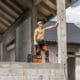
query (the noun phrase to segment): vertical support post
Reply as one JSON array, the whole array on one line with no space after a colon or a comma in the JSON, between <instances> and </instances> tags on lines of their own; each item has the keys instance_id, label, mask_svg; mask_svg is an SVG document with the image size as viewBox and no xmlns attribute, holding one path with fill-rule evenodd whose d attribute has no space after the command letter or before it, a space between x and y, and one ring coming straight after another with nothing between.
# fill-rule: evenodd
<instances>
[{"instance_id":1,"label":"vertical support post","mask_svg":"<svg viewBox=\"0 0 80 80\"><path fill-rule=\"evenodd\" d=\"M33 43L34 39L34 30L36 26L37 19L36 18L37 10L36 12L36 7L33 0L31 0L32 5L32 9L31 18L31 37L32 41L31 39L32 43L32 53L36 54L35 53L35 49L34 51L35 47L34 49L34 43L33 45L34 41Z\"/></svg>"},{"instance_id":2,"label":"vertical support post","mask_svg":"<svg viewBox=\"0 0 80 80\"><path fill-rule=\"evenodd\" d=\"M3 61L3 42L1 42L0 45L0 61Z\"/></svg>"},{"instance_id":3,"label":"vertical support post","mask_svg":"<svg viewBox=\"0 0 80 80\"><path fill-rule=\"evenodd\" d=\"M32 38L31 34L32 36L31 31L31 26L32 28L31 21L31 10L28 10L28 11L24 13L24 18L25 16L24 22L22 22L22 23L16 30L16 61L27 61L27 55L33 53L31 52L32 42Z\"/></svg>"},{"instance_id":4,"label":"vertical support post","mask_svg":"<svg viewBox=\"0 0 80 80\"><path fill-rule=\"evenodd\" d=\"M66 17L65 12L66 14L65 7L65 0L57 0L57 15L59 24L57 32L58 36L58 63L63 64L65 64L67 61L67 41L66 38L67 40L66 33Z\"/></svg>"}]
</instances>

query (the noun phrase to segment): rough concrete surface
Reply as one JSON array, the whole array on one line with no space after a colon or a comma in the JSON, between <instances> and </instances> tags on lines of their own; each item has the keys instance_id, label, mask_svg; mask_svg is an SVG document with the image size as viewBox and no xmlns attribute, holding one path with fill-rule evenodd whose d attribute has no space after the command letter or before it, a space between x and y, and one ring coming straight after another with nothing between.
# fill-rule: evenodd
<instances>
[{"instance_id":1,"label":"rough concrete surface","mask_svg":"<svg viewBox=\"0 0 80 80\"><path fill-rule=\"evenodd\" d=\"M65 80L64 71L64 67L63 69L64 66L58 64L52 65L54 64L35 64L29 63L31 64L25 63L0 63L0 80Z\"/></svg>"}]
</instances>

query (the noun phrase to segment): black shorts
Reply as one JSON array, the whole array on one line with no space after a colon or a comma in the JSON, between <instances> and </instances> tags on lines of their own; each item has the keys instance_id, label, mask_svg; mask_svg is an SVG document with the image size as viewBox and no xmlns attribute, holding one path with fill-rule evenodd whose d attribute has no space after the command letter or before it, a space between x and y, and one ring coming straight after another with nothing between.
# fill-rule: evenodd
<instances>
[{"instance_id":1,"label":"black shorts","mask_svg":"<svg viewBox=\"0 0 80 80\"><path fill-rule=\"evenodd\" d=\"M38 45L36 45L36 47L39 46L40 48L47 45L47 42L43 40L39 41L37 41Z\"/></svg>"}]
</instances>

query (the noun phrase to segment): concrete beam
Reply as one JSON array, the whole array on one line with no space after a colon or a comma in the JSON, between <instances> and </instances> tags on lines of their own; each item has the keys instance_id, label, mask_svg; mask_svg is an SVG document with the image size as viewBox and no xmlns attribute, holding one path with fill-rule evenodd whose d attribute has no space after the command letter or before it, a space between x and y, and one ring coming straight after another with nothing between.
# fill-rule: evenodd
<instances>
[{"instance_id":1,"label":"concrete beam","mask_svg":"<svg viewBox=\"0 0 80 80\"><path fill-rule=\"evenodd\" d=\"M59 25L58 28L58 32L57 30L58 34L57 32L58 36L58 63L65 64L66 64L67 60L67 39L66 35L67 37L66 32L66 16L65 12L66 14L65 7L65 0L57 0L57 13Z\"/></svg>"}]
</instances>

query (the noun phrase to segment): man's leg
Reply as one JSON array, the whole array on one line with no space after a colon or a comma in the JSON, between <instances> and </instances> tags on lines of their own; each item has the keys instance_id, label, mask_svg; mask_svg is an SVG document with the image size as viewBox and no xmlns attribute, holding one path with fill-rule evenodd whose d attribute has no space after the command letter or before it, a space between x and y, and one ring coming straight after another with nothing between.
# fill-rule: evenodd
<instances>
[{"instance_id":1,"label":"man's leg","mask_svg":"<svg viewBox=\"0 0 80 80\"><path fill-rule=\"evenodd\" d=\"M40 46L36 45L35 47L36 51L36 56L37 58L41 58L41 50Z\"/></svg>"},{"instance_id":2,"label":"man's leg","mask_svg":"<svg viewBox=\"0 0 80 80\"><path fill-rule=\"evenodd\" d=\"M45 53L45 61L48 62L49 62L49 52L47 44L46 46L45 44L42 48L42 49Z\"/></svg>"}]
</instances>

